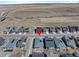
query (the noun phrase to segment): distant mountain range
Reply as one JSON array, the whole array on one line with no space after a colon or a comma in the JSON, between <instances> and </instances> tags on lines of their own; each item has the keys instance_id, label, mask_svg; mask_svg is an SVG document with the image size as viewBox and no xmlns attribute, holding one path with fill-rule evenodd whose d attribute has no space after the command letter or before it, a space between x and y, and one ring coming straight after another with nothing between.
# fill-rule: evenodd
<instances>
[{"instance_id":1,"label":"distant mountain range","mask_svg":"<svg viewBox=\"0 0 79 59\"><path fill-rule=\"evenodd\" d=\"M15 4L17 2L15 1L0 1L0 4Z\"/></svg>"},{"instance_id":2,"label":"distant mountain range","mask_svg":"<svg viewBox=\"0 0 79 59\"><path fill-rule=\"evenodd\" d=\"M24 1L26 2L22 1L24 2L20 1L21 2L17 1L0 1L0 4L30 4L34 3L32 4L43 3L79 3L79 1L52 1L48 0L50 1Z\"/></svg>"}]
</instances>

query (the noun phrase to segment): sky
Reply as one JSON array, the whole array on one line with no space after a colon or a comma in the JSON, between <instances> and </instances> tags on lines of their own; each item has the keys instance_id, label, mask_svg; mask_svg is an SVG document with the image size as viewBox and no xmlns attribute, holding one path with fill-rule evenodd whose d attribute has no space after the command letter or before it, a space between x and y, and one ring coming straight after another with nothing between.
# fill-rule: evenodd
<instances>
[{"instance_id":1,"label":"sky","mask_svg":"<svg viewBox=\"0 0 79 59\"><path fill-rule=\"evenodd\" d=\"M0 0L0 4L15 4L28 3L75 3L79 2L79 0Z\"/></svg>"}]
</instances>

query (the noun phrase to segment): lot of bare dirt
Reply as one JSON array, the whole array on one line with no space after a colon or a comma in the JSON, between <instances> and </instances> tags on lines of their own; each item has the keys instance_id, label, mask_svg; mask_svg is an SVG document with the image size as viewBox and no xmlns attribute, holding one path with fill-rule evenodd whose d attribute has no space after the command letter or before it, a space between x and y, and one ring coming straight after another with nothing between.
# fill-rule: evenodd
<instances>
[{"instance_id":1,"label":"lot of bare dirt","mask_svg":"<svg viewBox=\"0 0 79 59\"><path fill-rule=\"evenodd\" d=\"M36 5L32 4L31 5L29 4L30 5L24 4L25 5L21 4L23 5L1 5L0 8L0 15L3 11L4 12L10 11L9 12L5 20L1 22L0 23L0 31L4 30L6 28L4 27L10 26L14 26L12 25L17 26L23 26L28 27L43 26L60 26L64 25L62 26L73 25L79 25L79 4L34 4Z\"/></svg>"}]
</instances>

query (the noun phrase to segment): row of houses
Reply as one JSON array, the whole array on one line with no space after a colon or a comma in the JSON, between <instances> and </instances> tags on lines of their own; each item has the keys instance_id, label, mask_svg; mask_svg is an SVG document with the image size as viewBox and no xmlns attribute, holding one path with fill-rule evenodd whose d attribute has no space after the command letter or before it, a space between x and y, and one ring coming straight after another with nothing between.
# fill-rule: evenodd
<instances>
[{"instance_id":1,"label":"row of houses","mask_svg":"<svg viewBox=\"0 0 79 59\"><path fill-rule=\"evenodd\" d=\"M79 40L79 37L74 37L74 36L71 36L69 37L69 36L64 36L60 38L60 37L48 37L46 36L46 37L41 37L41 38L39 38L37 37L37 38L34 38L34 41L33 41L33 49L35 49L36 50L36 53L39 53L37 51L40 50L45 53L47 56L50 56L50 53L53 54L52 56L56 55L55 56L59 56L60 55L60 57L68 55L69 57L70 55L68 55L68 54L70 54L70 53L64 55L64 53L66 53L69 48L72 48L72 50L75 49L79 47L79 41L78 40ZM63 53L61 56L60 54L59 55L58 54L54 54L55 53L58 51L58 52ZM77 56L79 56L78 54ZM71 54L73 56L72 54ZM43 51L42 50L43 50ZM35 52L35 51L34 51ZM51 52L50 52L51 51ZM75 52L76 52L76 51Z\"/></svg>"},{"instance_id":2,"label":"row of houses","mask_svg":"<svg viewBox=\"0 0 79 59\"><path fill-rule=\"evenodd\" d=\"M58 48L59 49L63 48L66 49L67 47L76 48L79 47L79 46L77 46L79 42L77 40L75 37L68 37L68 36L64 36L62 38L56 38L55 36L54 38L44 38L45 39L45 47L49 49L52 48L53 50L54 48ZM78 42L78 43L75 42ZM76 41L75 40L76 40ZM76 45L77 44L77 45Z\"/></svg>"},{"instance_id":3,"label":"row of houses","mask_svg":"<svg viewBox=\"0 0 79 59\"><path fill-rule=\"evenodd\" d=\"M19 27L12 26L10 27L6 27L6 29L2 32L5 34L13 34L17 33L15 34L20 33L18 34L25 33L29 33L29 27L25 28L22 26L18 28Z\"/></svg>"},{"instance_id":4,"label":"row of houses","mask_svg":"<svg viewBox=\"0 0 79 59\"><path fill-rule=\"evenodd\" d=\"M65 49L68 47L75 48L79 47L78 44L79 46L78 42L79 44L78 39L79 38L72 37L64 36L60 38L55 37L51 38L52 37L46 37L39 39L40 38L35 38L33 44L34 42L33 48L39 48L52 49L57 49L55 48L60 49L62 49L60 48Z\"/></svg>"},{"instance_id":5,"label":"row of houses","mask_svg":"<svg viewBox=\"0 0 79 59\"><path fill-rule=\"evenodd\" d=\"M6 34L9 33L9 34L14 33L28 33L32 30L32 32L40 34L44 34L57 33L65 33L70 32L71 33L75 32L79 32L79 26L67 26L63 27L61 26L57 27L59 26L51 27L37 27L34 29L29 28L29 27L26 28L22 26L21 27L9 26L11 27L6 27L6 29L2 32ZM30 29L31 29L31 30L30 31Z\"/></svg>"},{"instance_id":6,"label":"row of houses","mask_svg":"<svg viewBox=\"0 0 79 59\"><path fill-rule=\"evenodd\" d=\"M12 52L14 50L12 49L19 48L24 48L26 44L27 39L28 38L24 36L22 37L16 37L10 36L12 37L0 37L0 46L3 50L5 52Z\"/></svg>"},{"instance_id":7,"label":"row of houses","mask_svg":"<svg viewBox=\"0 0 79 59\"><path fill-rule=\"evenodd\" d=\"M79 32L79 26L57 26L53 27L38 27L35 29L35 33L38 33L36 32L41 31L43 33L49 34L50 33L64 33L71 32L69 33L75 32Z\"/></svg>"},{"instance_id":8,"label":"row of houses","mask_svg":"<svg viewBox=\"0 0 79 59\"><path fill-rule=\"evenodd\" d=\"M66 49L66 45L65 44L62 40L61 38L55 38L57 37L52 38L46 37L44 38L45 44L45 48L48 49Z\"/></svg>"}]
</instances>

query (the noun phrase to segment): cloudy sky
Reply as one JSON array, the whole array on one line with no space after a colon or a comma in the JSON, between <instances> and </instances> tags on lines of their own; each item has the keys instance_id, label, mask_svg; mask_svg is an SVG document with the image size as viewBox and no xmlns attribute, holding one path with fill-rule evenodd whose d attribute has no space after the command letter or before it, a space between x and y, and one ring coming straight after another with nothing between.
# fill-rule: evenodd
<instances>
[{"instance_id":1,"label":"cloudy sky","mask_svg":"<svg viewBox=\"0 0 79 59\"><path fill-rule=\"evenodd\" d=\"M69 2L74 3L79 2L79 0L0 0L0 4L13 4L26 3L63 3L61 2L66 3L71 3Z\"/></svg>"}]
</instances>

